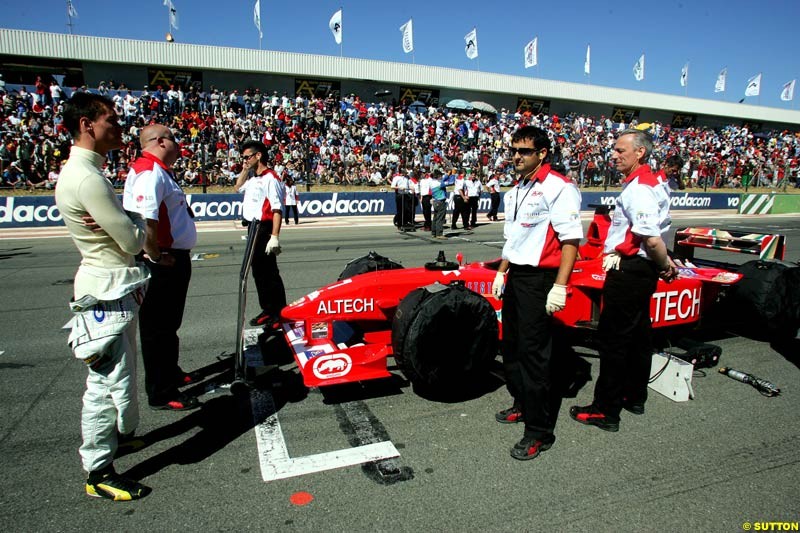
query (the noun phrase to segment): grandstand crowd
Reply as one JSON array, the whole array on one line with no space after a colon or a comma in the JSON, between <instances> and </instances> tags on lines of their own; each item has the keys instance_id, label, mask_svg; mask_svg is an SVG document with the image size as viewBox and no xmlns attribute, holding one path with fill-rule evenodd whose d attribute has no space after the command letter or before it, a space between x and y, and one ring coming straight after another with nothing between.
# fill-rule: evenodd
<instances>
[{"instance_id":1,"label":"grandstand crowd","mask_svg":"<svg viewBox=\"0 0 800 533\"><path fill-rule=\"evenodd\" d=\"M137 131L154 121L171 127L179 140L183 157L176 165L176 178L188 186L207 184L232 185L241 169L239 146L248 139L260 140L269 147L276 170L300 184L388 185L397 173L423 174L437 169L456 174L468 169L485 179L496 178L503 184L511 183L513 168L507 148L513 131L523 125L537 125L550 133L553 143L552 164L582 187L614 186L619 180L609 162L616 132L629 127L648 127L656 146L650 165L657 169L666 158L675 154L683 159L682 179L687 187L737 188L747 185L773 187L787 183L800 188L800 132L756 132L734 124L715 129L696 127L677 129L665 124L614 123L610 118L571 114L560 116L502 109L497 113L461 111L409 102L363 101L357 96L308 98L255 89L242 91L158 86L135 91L122 84L100 82L99 87L66 89L38 78L30 90L25 86L7 87L0 80L0 139L1 187L30 189L54 187L61 166L67 157L71 140L61 121L62 104L75 91L93 91L111 97L125 126L124 149L109 153L105 173L116 186L122 186L128 173L128 162L138 157Z\"/></svg>"}]
</instances>

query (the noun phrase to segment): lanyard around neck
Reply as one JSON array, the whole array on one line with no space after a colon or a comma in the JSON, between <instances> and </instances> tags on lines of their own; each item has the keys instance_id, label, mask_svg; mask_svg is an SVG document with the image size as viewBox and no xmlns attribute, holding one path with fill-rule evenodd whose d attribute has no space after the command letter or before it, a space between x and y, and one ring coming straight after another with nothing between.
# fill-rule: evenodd
<instances>
[{"instance_id":1,"label":"lanyard around neck","mask_svg":"<svg viewBox=\"0 0 800 533\"><path fill-rule=\"evenodd\" d=\"M512 222L516 220L519 208L524 202L527 196L534 186L534 183L528 181L529 186L521 200L519 199L519 195L520 189L517 185L517 192L515 196L515 209L513 218Z\"/></svg>"}]
</instances>

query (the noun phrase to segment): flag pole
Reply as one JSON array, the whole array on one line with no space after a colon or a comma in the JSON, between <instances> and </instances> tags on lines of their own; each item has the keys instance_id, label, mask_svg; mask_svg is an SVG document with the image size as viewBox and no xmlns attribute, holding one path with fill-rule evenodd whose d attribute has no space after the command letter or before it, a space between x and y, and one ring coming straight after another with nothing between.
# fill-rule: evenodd
<instances>
[{"instance_id":1,"label":"flag pole","mask_svg":"<svg viewBox=\"0 0 800 533\"><path fill-rule=\"evenodd\" d=\"M480 71L480 63L479 54L476 58L477 61L476 62L477 70ZM476 37L476 42L477 40L477 26L475 26L474 29Z\"/></svg>"},{"instance_id":2,"label":"flag pole","mask_svg":"<svg viewBox=\"0 0 800 533\"><path fill-rule=\"evenodd\" d=\"M412 64L416 65L415 64L415 51L412 45ZM412 24L412 29L413 27L413 18L412 16L409 20ZM412 41L413 39L413 30L412 32Z\"/></svg>"},{"instance_id":3,"label":"flag pole","mask_svg":"<svg viewBox=\"0 0 800 533\"><path fill-rule=\"evenodd\" d=\"M69 2L67 2L67 8L68 22L67 27L68 25L70 35L74 34L73 33L73 29L72 16Z\"/></svg>"}]
</instances>

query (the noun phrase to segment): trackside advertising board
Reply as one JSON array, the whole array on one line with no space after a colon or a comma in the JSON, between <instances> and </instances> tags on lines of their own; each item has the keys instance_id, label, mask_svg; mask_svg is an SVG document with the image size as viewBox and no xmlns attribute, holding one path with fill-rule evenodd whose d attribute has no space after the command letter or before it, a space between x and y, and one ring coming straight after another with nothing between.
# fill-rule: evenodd
<instances>
[{"instance_id":1,"label":"trackside advertising board","mask_svg":"<svg viewBox=\"0 0 800 533\"><path fill-rule=\"evenodd\" d=\"M301 217L392 215L396 212L394 192L370 192L300 193L298 210ZM53 196L0 196L0 228L50 227L62 225L61 215L56 206ZM242 196L238 194L187 194L187 199L197 221L237 220L241 218L242 208ZM674 193L671 199L673 209L737 209L740 201L739 194ZM613 192L582 192L582 209L589 210L589 204L614 204L617 195ZM480 197L479 212L489 212L491 199L485 194ZM452 194L448 204L448 210L452 210ZM501 193L501 214L503 209ZM416 211L421 212L419 205Z\"/></svg>"}]
</instances>

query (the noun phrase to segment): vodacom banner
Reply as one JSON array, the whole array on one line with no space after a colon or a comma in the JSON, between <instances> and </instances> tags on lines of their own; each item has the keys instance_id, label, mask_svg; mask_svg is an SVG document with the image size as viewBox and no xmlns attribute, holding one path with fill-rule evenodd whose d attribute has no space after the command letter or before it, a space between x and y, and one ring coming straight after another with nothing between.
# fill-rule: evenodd
<instances>
[{"instance_id":1,"label":"vodacom banner","mask_svg":"<svg viewBox=\"0 0 800 533\"><path fill-rule=\"evenodd\" d=\"M393 192L377 192L301 193L298 203L299 215L307 217L349 216L360 215L393 215L396 209ZM16 228L57 226L63 224L53 196L9 196L0 198L0 228ZM197 221L233 220L240 219L242 214L242 196L238 194L187 194L187 200ZM672 209L737 209L739 205L739 194L729 194L679 193L672 196L671 201ZM617 195L612 191L607 193L591 192L582 192L583 210L589 210L589 204L614 204ZM484 194L479 201L479 212L487 212L490 208L490 198ZM452 210L452 194L447 209ZM501 196L501 213L503 205Z\"/></svg>"}]
</instances>

